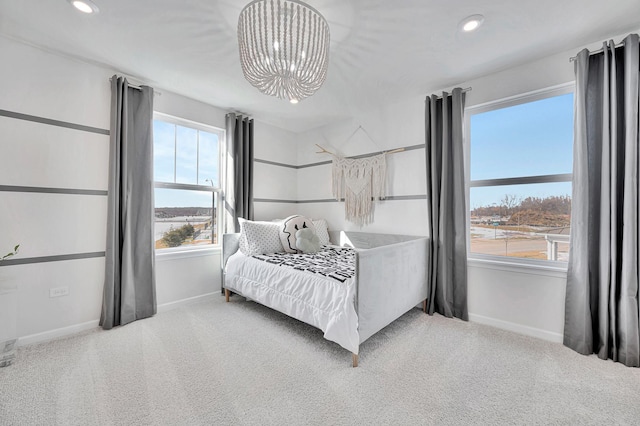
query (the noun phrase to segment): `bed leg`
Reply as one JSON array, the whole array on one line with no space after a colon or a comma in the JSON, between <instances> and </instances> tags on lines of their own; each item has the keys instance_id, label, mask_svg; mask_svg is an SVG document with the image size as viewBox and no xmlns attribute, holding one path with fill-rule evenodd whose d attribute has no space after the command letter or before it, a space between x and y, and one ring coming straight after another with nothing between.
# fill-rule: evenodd
<instances>
[{"instance_id":1,"label":"bed leg","mask_svg":"<svg viewBox=\"0 0 640 426\"><path fill-rule=\"evenodd\" d=\"M230 291L227 289L225 289L225 296L226 302L229 302L230 298Z\"/></svg>"},{"instance_id":2,"label":"bed leg","mask_svg":"<svg viewBox=\"0 0 640 426\"><path fill-rule=\"evenodd\" d=\"M423 312L426 313L427 313L427 300L426 298L423 302Z\"/></svg>"},{"instance_id":3,"label":"bed leg","mask_svg":"<svg viewBox=\"0 0 640 426\"><path fill-rule=\"evenodd\" d=\"M358 355L352 353L352 358L353 366L354 368L358 367Z\"/></svg>"}]
</instances>

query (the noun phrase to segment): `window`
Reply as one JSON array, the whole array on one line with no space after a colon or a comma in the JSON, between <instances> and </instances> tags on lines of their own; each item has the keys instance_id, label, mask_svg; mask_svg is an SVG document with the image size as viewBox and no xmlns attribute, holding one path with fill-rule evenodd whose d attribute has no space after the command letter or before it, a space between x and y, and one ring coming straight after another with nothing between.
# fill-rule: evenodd
<instances>
[{"instance_id":1,"label":"window","mask_svg":"<svg viewBox=\"0 0 640 426\"><path fill-rule=\"evenodd\" d=\"M165 249L178 247L182 249L198 246L218 244L218 204L221 192L220 165L220 151L224 135L224 130L156 113L153 120L154 144L155 216L154 228L155 249Z\"/></svg>"},{"instance_id":2,"label":"window","mask_svg":"<svg viewBox=\"0 0 640 426\"><path fill-rule=\"evenodd\" d=\"M469 237L471 257L496 256L544 261L568 261L570 220L573 136L573 93L566 87L510 100L467 109L467 133L469 137Z\"/></svg>"}]
</instances>

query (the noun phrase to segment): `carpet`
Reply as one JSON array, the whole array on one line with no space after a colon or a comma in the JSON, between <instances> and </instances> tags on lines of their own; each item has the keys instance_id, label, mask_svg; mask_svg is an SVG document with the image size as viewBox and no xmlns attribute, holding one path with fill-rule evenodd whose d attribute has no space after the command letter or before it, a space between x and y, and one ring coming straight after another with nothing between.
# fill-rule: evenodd
<instances>
[{"instance_id":1,"label":"carpet","mask_svg":"<svg viewBox=\"0 0 640 426\"><path fill-rule=\"evenodd\" d=\"M14 365L0 369L0 425L285 425L418 424L433 425L570 424L639 424L640 370L590 356L582 356L563 346L474 323L428 315L415 308L361 345L359 368L351 368L351 354L334 343L324 340L319 330L236 295L227 304L222 297L188 305L109 331L98 329L55 341L19 348Z\"/></svg>"}]
</instances>

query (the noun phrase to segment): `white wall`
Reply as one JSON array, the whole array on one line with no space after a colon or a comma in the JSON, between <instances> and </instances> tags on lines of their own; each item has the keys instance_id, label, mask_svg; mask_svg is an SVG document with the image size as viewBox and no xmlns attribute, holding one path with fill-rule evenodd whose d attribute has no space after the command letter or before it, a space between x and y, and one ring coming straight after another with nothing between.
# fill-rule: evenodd
<instances>
[{"instance_id":1,"label":"white wall","mask_svg":"<svg viewBox=\"0 0 640 426\"><path fill-rule=\"evenodd\" d=\"M561 343L564 320L564 309L566 282L566 273L543 271L507 269L493 265L469 265L468 274L468 307L470 320L540 338Z\"/></svg>"},{"instance_id":2,"label":"white wall","mask_svg":"<svg viewBox=\"0 0 640 426\"><path fill-rule=\"evenodd\" d=\"M105 252L109 136L0 115L0 255L4 255L17 243L22 244L18 259ZM0 67L0 110L109 130L110 121L110 77L117 72L0 37L0 48L5 66ZM21 344L44 340L97 326L101 308L104 273L104 256L90 258L50 262L42 262L0 267L0 289L17 286L17 291L0 295L0 310L4 314L13 308L17 311L17 330L10 332L19 336ZM159 255L156 259L157 299L161 311L182 302L204 297L220 290L220 250L210 250L189 257ZM205 104L157 88L153 108L159 112L221 128L225 127L225 110ZM294 134L255 122L255 157L271 161L295 163L296 154ZM281 168L256 163L256 197L289 200L295 199L295 169L275 170ZM256 215L264 218L289 215L291 203L256 203ZM100 191L99 195L56 194L10 189L16 187L80 189ZM49 290L56 287L69 287L68 296L49 298ZM7 327L0 329L0 339L7 333Z\"/></svg>"},{"instance_id":3,"label":"white wall","mask_svg":"<svg viewBox=\"0 0 640 426\"><path fill-rule=\"evenodd\" d=\"M109 71L61 57L5 39L0 38L4 66L0 67L0 109L8 111L104 129L109 129ZM106 135L0 116L0 185L95 190L106 192L109 140ZM106 228L106 195L79 195L0 191L0 251L5 252L15 244L21 243L20 258L28 258L104 251ZM17 336L31 336L66 328L77 329L96 323L100 312L104 271L104 256L86 259L0 267L0 279L6 285L17 285ZM49 297L49 288L67 286L70 295L53 299Z\"/></svg>"},{"instance_id":4,"label":"white wall","mask_svg":"<svg viewBox=\"0 0 640 426\"><path fill-rule=\"evenodd\" d=\"M387 104L383 108L366 112L353 119L320 128L301 134L298 152L299 165L307 165L331 160L331 156L326 154L317 154L317 144L334 153L344 156L349 156L389 150L396 148L424 144L423 100L416 98L406 101ZM375 206L375 222L362 228L344 220L344 207L341 202L302 203L298 206L300 213L312 217L322 217L327 218L330 230L360 230L369 232L394 233L412 235L427 235L427 225L425 220L427 208L424 197L426 192L425 159L424 149L415 149L388 155L387 160L388 175L387 196L410 196L418 199L382 201ZM331 164L299 168L298 200L323 200L332 199L331 190Z\"/></svg>"},{"instance_id":5,"label":"white wall","mask_svg":"<svg viewBox=\"0 0 640 426\"><path fill-rule=\"evenodd\" d=\"M258 122L254 126L254 160L254 174L254 206L255 220L269 220L275 218L283 218L296 213L296 204L291 202L297 200L297 169L269 163L277 163L292 166L296 166L297 146L297 139L294 133Z\"/></svg>"},{"instance_id":6,"label":"white wall","mask_svg":"<svg viewBox=\"0 0 640 426\"><path fill-rule=\"evenodd\" d=\"M468 305L471 320L554 341L561 342L564 323L564 298L566 282L566 273L554 271L537 271L499 267L495 265L469 262ZM426 93L360 113L351 120L333 124L301 134L298 155L299 166L331 159L327 155L321 156L314 153L317 149L315 143L346 157L424 143L424 104ZM466 98L468 107L554 86L574 81L573 64L568 60L583 47L578 48L474 80L459 83L459 87L472 87ZM364 231L427 235L426 218L426 200L389 200L376 205L375 222L360 229ZM426 191L425 150L417 149L388 156L388 195L424 195ZM298 200L319 200L331 198L330 182L331 174L329 164L299 169ZM314 217L326 217L332 230L344 229L355 230L359 228L345 221L342 203L319 202L299 204L299 213ZM599 41L587 47L594 50L602 46ZM625 35L614 37L617 42Z\"/></svg>"}]
</instances>

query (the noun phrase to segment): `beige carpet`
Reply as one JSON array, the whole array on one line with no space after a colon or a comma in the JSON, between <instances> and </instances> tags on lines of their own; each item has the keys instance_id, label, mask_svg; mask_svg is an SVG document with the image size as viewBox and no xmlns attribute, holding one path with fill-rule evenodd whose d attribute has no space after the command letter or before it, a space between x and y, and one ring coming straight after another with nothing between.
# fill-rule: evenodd
<instances>
[{"instance_id":1,"label":"beige carpet","mask_svg":"<svg viewBox=\"0 0 640 426\"><path fill-rule=\"evenodd\" d=\"M351 355L337 345L324 340L318 330L236 296L226 305L222 297L175 310L110 331L99 330L48 343L18 349L15 365L0 369L0 425L205 425L248 424L262 425L339 424L484 424L640 424L640 370L578 354L562 346L483 326L412 311L366 342L361 349L360 368L351 368Z\"/></svg>"}]
</instances>

